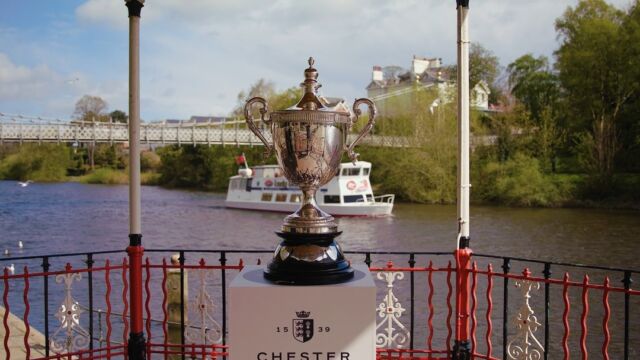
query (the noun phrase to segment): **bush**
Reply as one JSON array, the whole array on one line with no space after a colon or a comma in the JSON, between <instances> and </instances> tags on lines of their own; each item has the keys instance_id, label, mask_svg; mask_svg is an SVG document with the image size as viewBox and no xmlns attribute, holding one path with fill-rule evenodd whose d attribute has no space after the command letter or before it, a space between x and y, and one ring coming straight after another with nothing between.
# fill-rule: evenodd
<instances>
[{"instance_id":1,"label":"bush","mask_svg":"<svg viewBox=\"0 0 640 360\"><path fill-rule=\"evenodd\" d=\"M65 179L67 172L67 168L72 165L71 154L68 147L64 145L42 144L24 144L14 153L5 157L0 163L0 179L14 180L55 181L61 181Z\"/></svg>"},{"instance_id":2,"label":"bush","mask_svg":"<svg viewBox=\"0 0 640 360\"><path fill-rule=\"evenodd\" d=\"M159 155L152 151L145 151L141 153L141 171L145 172L154 171L158 171L162 164L161 159Z\"/></svg>"},{"instance_id":3,"label":"bush","mask_svg":"<svg viewBox=\"0 0 640 360\"><path fill-rule=\"evenodd\" d=\"M110 185L123 184L128 184L128 176L125 172L108 168L100 168L91 173L80 178L79 181L83 183L94 184L106 184Z\"/></svg>"},{"instance_id":4,"label":"bush","mask_svg":"<svg viewBox=\"0 0 640 360\"><path fill-rule=\"evenodd\" d=\"M242 146L238 147L206 146L202 145L190 146L181 146L173 145L160 148L156 151L161 159L159 184L169 187L188 188L195 188L213 191L224 191L228 188L229 177L236 174L238 167L235 163L234 157L244 153L250 166L262 164L275 164L276 160L273 156L267 159L263 157L264 150L263 146L255 147Z\"/></svg>"},{"instance_id":5,"label":"bush","mask_svg":"<svg viewBox=\"0 0 640 360\"><path fill-rule=\"evenodd\" d=\"M517 154L503 163L491 161L481 166L475 168L476 172L472 177L475 181L472 193L477 200L515 206L557 206L567 201L574 187L571 181L546 175L542 172L538 159L521 154Z\"/></svg>"}]
</instances>

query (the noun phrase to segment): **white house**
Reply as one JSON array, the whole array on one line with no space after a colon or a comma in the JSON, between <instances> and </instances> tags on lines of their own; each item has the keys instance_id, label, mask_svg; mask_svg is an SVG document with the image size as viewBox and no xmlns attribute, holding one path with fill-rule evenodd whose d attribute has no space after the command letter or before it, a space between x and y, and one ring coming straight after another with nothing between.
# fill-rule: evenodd
<instances>
[{"instance_id":1,"label":"white house","mask_svg":"<svg viewBox=\"0 0 640 360\"><path fill-rule=\"evenodd\" d=\"M455 80L448 77L448 73L443 66L441 58L433 58L419 57L414 55L409 70L396 66L373 66L372 79L366 88L368 97L375 102L382 115L388 115L385 106L385 101L392 98L396 98L411 93L417 89L426 88L432 88L438 92L438 99L440 103L448 103L454 100L455 88ZM473 87L470 96L471 106L481 110L488 110L490 90L487 82L481 81Z\"/></svg>"}]
</instances>

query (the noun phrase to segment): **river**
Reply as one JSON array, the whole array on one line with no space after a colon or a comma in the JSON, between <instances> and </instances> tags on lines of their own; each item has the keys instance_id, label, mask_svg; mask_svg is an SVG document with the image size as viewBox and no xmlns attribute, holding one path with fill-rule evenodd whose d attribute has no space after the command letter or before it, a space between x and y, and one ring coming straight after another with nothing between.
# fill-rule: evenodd
<instances>
[{"instance_id":1,"label":"river","mask_svg":"<svg viewBox=\"0 0 640 360\"><path fill-rule=\"evenodd\" d=\"M123 249L128 244L128 191L126 186L89 185L76 183L34 183L25 188L12 181L0 181L0 248L7 249L14 255L38 255L52 253ZM471 246L475 252L518 257L640 269L640 258L635 247L640 229L640 212L596 209L542 209L471 206ZM158 187L142 187L142 209L143 242L146 248L226 249L273 249L278 240L275 234L285 214L225 209L223 194L165 189ZM455 206L396 204L392 216L384 218L338 218L339 226L344 233L339 239L345 250L433 251L451 251L454 247L457 226ZM22 251L16 247L19 240L25 245Z\"/></svg>"}]
</instances>

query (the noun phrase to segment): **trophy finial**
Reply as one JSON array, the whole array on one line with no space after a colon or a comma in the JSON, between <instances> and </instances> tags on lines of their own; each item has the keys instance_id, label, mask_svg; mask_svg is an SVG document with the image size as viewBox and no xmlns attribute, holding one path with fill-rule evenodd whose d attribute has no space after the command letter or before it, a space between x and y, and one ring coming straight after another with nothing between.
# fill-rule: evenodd
<instances>
[{"instance_id":1,"label":"trophy finial","mask_svg":"<svg viewBox=\"0 0 640 360\"><path fill-rule=\"evenodd\" d=\"M317 110L323 108L324 106L320 101L316 95L316 91L320 86L317 81L318 76L318 72L313 66L315 62L314 57L309 57L308 61L309 67L304 70L304 75L305 79L301 86L303 87L304 91L303 97L296 106L299 108L307 110Z\"/></svg>"}]
</instances>

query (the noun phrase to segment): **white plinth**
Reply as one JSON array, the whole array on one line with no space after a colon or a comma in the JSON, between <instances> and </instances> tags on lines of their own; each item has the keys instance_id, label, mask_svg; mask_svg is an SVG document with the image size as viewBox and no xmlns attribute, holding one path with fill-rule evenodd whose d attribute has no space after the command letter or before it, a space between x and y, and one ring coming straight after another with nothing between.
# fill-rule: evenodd
<instances>
[{"instance_id":1,"label":"white plinth","mask_svg":"<svg viewBox=\"0 0 640 360\"><path fill-rule=\"evenodd\" d=\"M248 266L231 282L229 290L230 301L229 326L230 360L375 360L375 312L376 288L370 273L365 265L356 265L354 279L346 283L334 285L310 286L289 286L272 284L263 278L263 266Z\"/></svg>"}]
</instances>

